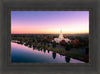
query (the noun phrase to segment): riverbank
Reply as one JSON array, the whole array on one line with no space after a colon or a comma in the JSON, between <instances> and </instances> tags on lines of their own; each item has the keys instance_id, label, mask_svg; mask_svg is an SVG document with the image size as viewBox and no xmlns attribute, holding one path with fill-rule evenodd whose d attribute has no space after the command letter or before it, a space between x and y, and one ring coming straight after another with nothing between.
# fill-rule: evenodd
<instances>
[{"instance_id":1,"label":"riverbank","mask_svg":"<svg viewBox=\"0 0 100 74\"><path fill-rule=\"evenodd\" d=\"M87 57L85 55L76 53L69 51L56 48L50 47L49 47L42 45L38 46L34 45L32 45L38 47L36 48L41 48L47 50L52 51L56 53L59 53L61 55L70 57L78 60L83 61L87 63L88 63L88 59L84 59Z\"/></svg>"},{"instance_id":2,"label":"riverbank","mask_svg":"<svg viewBox=\"0 0 100 74\"><path fill-rule=\"evenodd\" d=\"M28 44L24 42L14 41L12 41L12 42L20 44L25 44L23 45L27 46L39 49L43 49L55 52L55 53L59 53L60 55L67 56L70 58L73 58L84 62L88 63L89 59L88 61L88 56L83 54L78 53L70 51L71 50L66 50L60 49L55 47L55 48L51 46L49 46L39 43L34 43ZM77 51L78 51L78 50L77 49Z\"/></svg>"}]
</instances>

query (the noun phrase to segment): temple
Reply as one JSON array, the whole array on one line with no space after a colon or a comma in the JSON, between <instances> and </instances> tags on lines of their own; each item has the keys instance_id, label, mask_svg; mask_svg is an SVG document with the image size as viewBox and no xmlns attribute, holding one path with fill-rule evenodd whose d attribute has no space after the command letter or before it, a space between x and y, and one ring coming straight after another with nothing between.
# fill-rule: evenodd
<instances>
[{"instance_id":1,"label":"temple","mask_svg":"<svg viewBox=\"0 0 100 74\"><path fill-rule=\"evenodd\" d=\"M58 38L54 38L54 40L56 43L60 43L60 41L65 40L66 44L68 42L71 42L71 40L67 38L64 38L62 32L62 30L61 30Z\"/></svg>"}]
</instances>

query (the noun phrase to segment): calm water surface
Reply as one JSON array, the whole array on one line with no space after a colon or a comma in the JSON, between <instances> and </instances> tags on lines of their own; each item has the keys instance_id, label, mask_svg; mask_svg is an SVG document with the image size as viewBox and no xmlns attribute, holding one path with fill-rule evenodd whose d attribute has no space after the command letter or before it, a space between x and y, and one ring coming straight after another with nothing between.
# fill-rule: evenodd
<instances>
[{"instance_id":1,"label":"calm water surface","mask_svg":"<svg viewBox=\"0 0 100 74\"><path fill-rule=\"evenodd\" d=\"M57 53L55 53L51 51L41 49L40 51L40 49L30 48L27 46L26 46L19 44L11 42L11 62L14 63L85 63L83 62L72 58L66 57L68 56L63 56Z\"/></svg>"}]
</instances>

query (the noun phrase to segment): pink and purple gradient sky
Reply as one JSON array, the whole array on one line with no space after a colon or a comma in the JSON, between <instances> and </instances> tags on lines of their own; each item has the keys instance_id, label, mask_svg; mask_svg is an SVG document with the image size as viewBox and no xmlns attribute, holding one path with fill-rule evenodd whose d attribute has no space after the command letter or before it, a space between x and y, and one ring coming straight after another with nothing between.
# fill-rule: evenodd
<instances>
[{"instance_id":1,"label":"pink and purple gradient sky","mask_svg":"<svg viewBox=\"0 0 100 74\"><path fill-rule=\"evenodd\" d=\"M65 34L81 33L89 33L89 11L11 11L11 34L58 34L62 28L62 32Z\"/></svg>"}]
</instances>

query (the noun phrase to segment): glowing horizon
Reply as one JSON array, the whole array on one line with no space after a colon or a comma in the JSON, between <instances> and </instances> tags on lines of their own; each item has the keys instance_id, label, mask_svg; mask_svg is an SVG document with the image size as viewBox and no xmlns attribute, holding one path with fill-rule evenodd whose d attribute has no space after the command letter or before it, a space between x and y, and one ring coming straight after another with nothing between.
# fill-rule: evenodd
<instances>
[{"instance_id":1,"label":"glowing horizon","mask_svg":"<svg viewBox=\"0 0 100 74\"><path fill-rule=\"evenodd\" d=\"M89 11L11 11L11 34L56 34L60 33L60 29L62 29L62 33L64 34L68 34L83 33L89 33Z\"/></svg>"}]
</instances>

